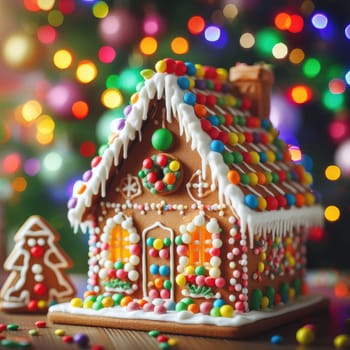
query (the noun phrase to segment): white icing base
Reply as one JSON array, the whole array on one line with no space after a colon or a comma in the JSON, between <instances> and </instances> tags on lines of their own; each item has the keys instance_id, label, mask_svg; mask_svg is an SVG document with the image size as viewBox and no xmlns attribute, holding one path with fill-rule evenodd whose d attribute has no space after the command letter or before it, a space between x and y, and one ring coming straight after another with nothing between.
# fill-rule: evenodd
<instances>
[{"instance_id":1,"label":"white icing base","mask_svg":"<svg viewBox=\"0 0 350 350\"><path fill-rule=\"evenodd\" d=\"M300 296L297 300L290 303L262 311L253 311L245 313L236 313L232 318L224 317L214 317L200 313L196 314L188 311L169 311L164 314L160 314L153 312L146 312L142 310L128 311L123 307L104 308L98 311L91 309L73 307L68 303L63 303L51 306L48 313L59 312L92 317L98 316L122 319L137 319L179 323L184 324L203 324L219 326L238 327L252 323L257 321L274 317L289 313L289 312L299 310L317 303L324 298L320 296L308 296Z\"/></svg>"}]
</instances>

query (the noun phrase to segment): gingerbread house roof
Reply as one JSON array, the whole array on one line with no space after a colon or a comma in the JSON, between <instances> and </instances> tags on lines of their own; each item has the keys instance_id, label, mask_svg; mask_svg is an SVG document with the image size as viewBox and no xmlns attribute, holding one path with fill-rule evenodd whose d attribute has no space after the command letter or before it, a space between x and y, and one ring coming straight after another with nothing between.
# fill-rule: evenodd
<instances>
[{"instance_id":1,"label":"gingerbread house roof","mask_svg":"<svg viewBox=\"0 0 350 350\"><path fill-rule=\"evenodd\" d=\"M142 124L148 117L149 103L154 100L164 99L166 119L169 123L175 121L179 124L180 134L184 134L192 149L199 153L202 163L202 174L206 177L206 169L209 165L213 182L217 188L219 202L229 205L240 220L242 233L280 235L295 228L303 226L309 227L322 225L323 211L316 194L311 189L312 177L303 166L292 161L286 144L278 137L278 133L267 117L258 117L250 112L251 103L243 96L235 97L232 82L228 81L227 70L210 67L206 67L169 59L158 61L155 71L149 69L142 72L145 81L142 87L131 98L131 103L124 111L124 118L119 121L118 131L103 154L94 158L91 164L91 169L84 173L82 180L76 182L72 196L68 203L68 219L76 232L79 226L84 232L89 226L90 222L83 222L84 214L92 204L95 195L106 196L106 186L112 165L118 166L121 159L128 157L128 147L137 137L142 138Z\"/></svg>"}]
</instances>

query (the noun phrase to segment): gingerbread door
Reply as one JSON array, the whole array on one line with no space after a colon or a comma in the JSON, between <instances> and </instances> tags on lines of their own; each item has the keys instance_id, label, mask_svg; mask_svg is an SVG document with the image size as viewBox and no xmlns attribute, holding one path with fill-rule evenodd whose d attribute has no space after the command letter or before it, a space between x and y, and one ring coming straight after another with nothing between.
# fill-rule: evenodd
<instances>
[{"instance_id":1,"label":"gingerbread door","mask_svg":"<svg viewBox=\"0 0 350 350\"><path fill-rule=\"evenodd\" d=\"M142 235L143 243L143 277L143 296L153 299L158 298L167 300L169 299L174 300L174 255L173 251L174 237L174 233L172 229L163 225L158 221L144 230Z\"/></svg>"}]
</instances>

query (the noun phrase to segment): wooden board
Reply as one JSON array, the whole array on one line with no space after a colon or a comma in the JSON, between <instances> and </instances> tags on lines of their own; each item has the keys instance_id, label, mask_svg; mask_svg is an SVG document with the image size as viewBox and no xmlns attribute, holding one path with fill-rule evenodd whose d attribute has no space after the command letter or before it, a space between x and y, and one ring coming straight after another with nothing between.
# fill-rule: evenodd
<instances>
[{"instance_id":1,"label":"wooden board","mask_svg":"<svg viewBox=\"0 0 350 350\"><path fill-rule=\"evenodd\" d=\"M315 312L327 309L329 304L328 299L317 297L314 302L302 307L288 311L288 312L259 320L238 327L206 325L186 324L164 321L157 321L141 319L119 318L116 316L95 316L81 314L56 311L50 311L48 314L48 320L53 323L79 325L105 327L123 329L148 331L154 329L163 332L184 335L189 335L215 337L237 339L241 339L248 338L252 336L269 330L302 318Z\"/></svg>"}]
</instances>

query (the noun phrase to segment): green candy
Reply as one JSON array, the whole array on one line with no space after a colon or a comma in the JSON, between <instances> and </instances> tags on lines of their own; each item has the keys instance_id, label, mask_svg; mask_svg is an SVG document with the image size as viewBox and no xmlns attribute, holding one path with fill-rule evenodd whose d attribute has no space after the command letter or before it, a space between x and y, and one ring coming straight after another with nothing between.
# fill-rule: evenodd
<instances>
[{"instance_id":1,"label":"green candy","mask_svg":"<svg viewBox=\"0 0 350 350\"><path fill-rule=\"evenodd\" d=\"M253 310L259 310L261 307L261 303L263 295L261 290L259 289L254 289L252 292L251 299L251 303L250 308Z\"/></svg>"},{"instance_id":2,"label":"green candy","mask_svg":"<svg viewBox=\"0 0 350 350\"><path fill-rule=\"evenodd\" d=\"M159 151L163 151L167 150L172 146L173 140L173 136L171 131L165 128L158 128L152 135L151 141L153 148L154 148Z\"/></svg>"},{"instance_id":3,"label":"green candy","mask_svg":"<svg viewBox=\"0 0 350 350\"><path fill-rule=\"evenodd\" d=\"M7 325L7 330L17 330L19 329L19 325L11 323Z\"/></svg>"},{"instance_id":4,"label":"green candy","mask_svg":"<svg viewBox=\"0 0 350 350\"><path fill-rule=\"evenodd\" d=\"M152 330L148 332L148 335L152 337L156 337L161 333L157 330Z\"/></svg>"}]
</instances>

